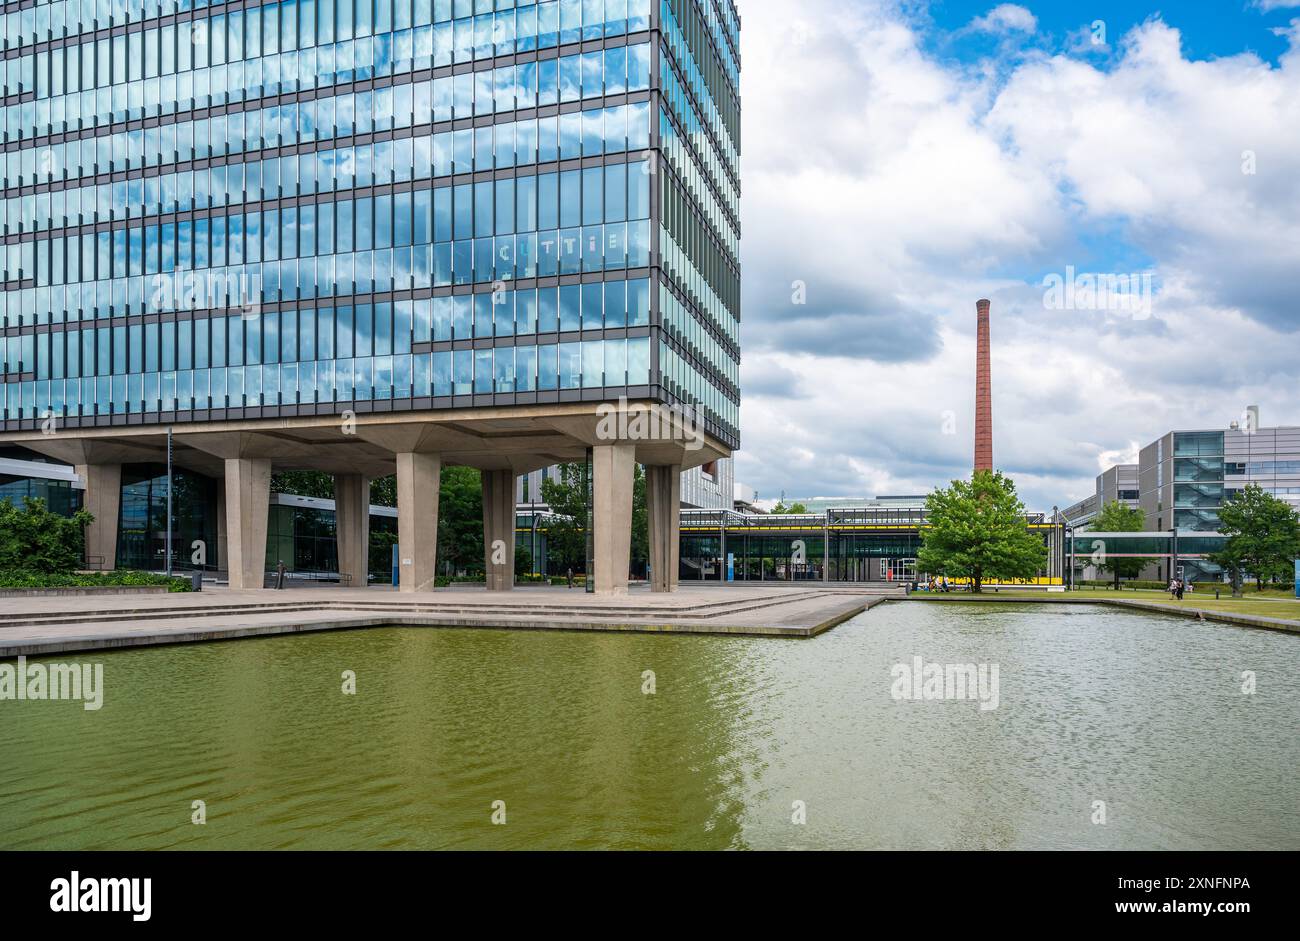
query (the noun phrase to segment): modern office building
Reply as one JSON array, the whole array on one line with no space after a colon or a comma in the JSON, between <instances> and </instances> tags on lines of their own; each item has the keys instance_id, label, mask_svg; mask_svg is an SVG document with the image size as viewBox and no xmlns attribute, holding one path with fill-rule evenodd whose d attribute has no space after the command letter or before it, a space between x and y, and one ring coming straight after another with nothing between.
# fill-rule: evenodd
<instances>
[{"instance_id":1,"label":"modern office building","mask_svg":"<svg viewBox=\"0 0 1300 941\"><path fill-rule=\"evenodd\" d=\"M657 590L672 589L681 471L718 463L739 444L739 17L729 0L366 0L296 0L189 5L162 0L68 0L5 12L3 211L3 424L0 439L76 467L96 521L87 541L109 568L131 555L121 529L132 488L167 459L195 479L193 513L235 588L263 585L271 471L313 469L336 475L339 568L355 576L364 570L365 478L397 473L401 589L422 591L434 583L439 468L448 463L484 470L486 544L514 542L514 477L562 461L591 462L595 585L604 593L626 587L633 462L647 466ZM510 587L509 567L488 576L491 588Z\"/></svg>"},{"instance_id":2,"label":"modern office building","mask_svg":"<svg viewBox=\"0 0 1300 941\"><path fill-rule=\"evenodd\" d=\"M1080 530L1088 528L1101 508L1112 502L1118 502L1126 506L1135 507L1139 506L1139 464L1121 464L1113 466L1097 476L1095 493L1074 504L1062 511L1062 516L1071 527Z\"/></svg>"},{"instance_id":3,"label":"modern office building","mask_svg":"<svg viewBox=\"0 0 1300 941\"><path fill-rule=\"evenodd\" d=\"M9 500L14 506L22 507L25 499L42 499L51 511L70 516L83 505L83 491L78 477L72 467L43 460L33 460L34 455L19 449L0 448L0 500Z\"/></svg>"},{"instance_id":4,"label":"modern office building","mask_svg":"<svg viewBox=\"0 0 1300 941\"><path fill-rule=\"evenodd\" d=\"M765 498L757 501L757 505L762 511L771 512L779 503L788 506L801 506L809 513L818 514L833 510L855 509L868 510L910 510L921 511L925 509L926 495L885 495L873 497L795 497Z\"/></svg>"},{"instance_id":5,"label":"modern office building","mask_svg":"<svg viewBox=\"0 0 1300 941\"><path fill-rule=\"evenodd\" d=\"M916 566L926 520L925 497L883 496L868 500L846 501L846 505L821 507L821 501L800 501L819 505L802 514L741 513L732 511L687 510L682 513L680 576L683 580L865 582L904 582L925 575ZM1042 513L1027 513L1026 522L1030 530L1040 536L1049 550L1048 564L1033 581L1040 584L1060 584L1063 568L1063 531L1059 522Z\"/></svg>"},{"instance_id":6,"label":"modern office building","mask_svg":"<svg viewBox=\"0 0 1300 941\"><path fill-rule=\"evenodd\" d=\"M1160 437L1140 451L1140 505L1146 516L1148 530L1176 529L1197 532L1217 532L1220 507L1248 485L1255 484L1271 494L1300 506L1300 427L1252 428L1248 423L1235 422L1227 430L1172 431ZM1256 409L1251 420L1258 421Z\"/></svg>"},{"instance_id":7,"label":"modern office building","mask_svg":"<svg viewBox=\"0 0 1300 941\"><path fill-rule=\"evenodd\" d=\"M1067 522L1076 533L1073 545L1077 573L1095 578L1095 568L1087 561L1098 538L1107 543L1107 552L1154 559L1143 576L1164 581L1180 570L1191 581L1222 578L1222 570L1208 558L1223 545L1219 514L1224 504L1251 483L1300 509L1300 426L1259 427L1259 409L1252 407L1225 429L1170 431L1140 450L1139 464L1113 467L1097 478L1097 494L1063 511ZM1113 498L1142 509L1146 524L1143 535L1092 532L1091 521L1100 507Z\"/></svg>"},{"instance_id":8,"label":"modern office building","mask_svg":"<svg viewBox=\"0 0 1300 941\"><path fill-rule=\"evenodd\" d=\"M757 491L752 487L737 480L733 486L733 498L732 509L739 513L756 513L761 512L757 504Z\"/></svg>"}]
</instances>

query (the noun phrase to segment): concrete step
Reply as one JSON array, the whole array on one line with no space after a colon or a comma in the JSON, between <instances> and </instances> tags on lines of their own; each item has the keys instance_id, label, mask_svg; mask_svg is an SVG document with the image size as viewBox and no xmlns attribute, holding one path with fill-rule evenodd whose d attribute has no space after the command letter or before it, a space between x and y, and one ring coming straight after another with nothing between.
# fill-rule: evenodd
<instances>
[{"instance_id":1,"label":"concrete step","mask_svg":"<svg viewBox=\"0 0 1300 941\"><path fill-rule=\"evenodd\" d=\"M354 599L334 599L236 603L195 606L187 605L170 609L148 608L127 608L0 615L0 628L123 622L127 621L184 620L219 617L232 619L249 614L328 614L353 611L374 614L435 614L451 616L550 617L570 617L578 615L594 618L612 618L638 620L681 619L700 620L799 602L822 596L824 592L801 591L776 594L758 599L741 599L682 606L628 604L571 605L498 602L467 604L450 601L389 601Z\"/></svg>"}]
</instances>

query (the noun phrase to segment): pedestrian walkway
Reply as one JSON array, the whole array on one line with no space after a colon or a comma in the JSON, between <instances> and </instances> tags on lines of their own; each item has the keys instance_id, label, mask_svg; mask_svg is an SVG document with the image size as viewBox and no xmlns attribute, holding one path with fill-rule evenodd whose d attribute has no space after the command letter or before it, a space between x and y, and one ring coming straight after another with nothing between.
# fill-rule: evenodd
<instances>
[{"instance_id":1,"label":"pedestrian walkway","mask_svg":"<svg viewBox=\"0 0 1300 941\"><path fill-rule=\"evenodd\" d=\"M0 657L230 639L300 632L390 626L540 629L659 632L812 637L890 597L902 596L901 588L846 588L769 585L757 586L684 586L676 593L657 593L635 588L625 597L610 598L554 586L521 586L510 592L488 592L480 588L459 587L418 594L403 594L384 588L304 588L283 592L205 588L201 593L96 596L0 598Z\"/></svg>"}]
</instances>

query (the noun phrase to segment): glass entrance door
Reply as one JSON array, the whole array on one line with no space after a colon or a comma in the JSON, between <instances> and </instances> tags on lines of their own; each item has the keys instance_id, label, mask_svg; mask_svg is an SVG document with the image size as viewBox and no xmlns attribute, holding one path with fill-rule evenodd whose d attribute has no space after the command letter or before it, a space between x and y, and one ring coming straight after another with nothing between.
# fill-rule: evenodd
<instances>
[{"instance_id":1,"label":"glass entrance door","mask_svg":"<svg viewBox=\"0 0 1300 941\"><path fill-rule=\"evenodd\" d=\"M888 564L889 580L896 582L909 582L916 577L916 559L890 559Z\"/></svg>"}]
</instances>

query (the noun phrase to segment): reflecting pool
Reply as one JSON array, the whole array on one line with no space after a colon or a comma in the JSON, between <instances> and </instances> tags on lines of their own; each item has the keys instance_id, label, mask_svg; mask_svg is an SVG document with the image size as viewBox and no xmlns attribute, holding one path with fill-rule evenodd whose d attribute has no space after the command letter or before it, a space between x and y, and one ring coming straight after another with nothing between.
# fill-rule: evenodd
<instances>
[{"instance_id":1,"label":"reflecting pool","mask_svg":"<svg viewBox=\"0 0 1300 941\"><path fill-rule=\"evenodd\" d=\"M329 633L44 658L40 661L103 663L103 708L88 712L78 702L0 701L0 846L7 848L884 848L1300 849L1300 637L1097 607L907 602L880 606L814 640L408 628ZM926 663L997 666L998 708L981 710L975 700L897 700L894 666ZM191 822L197 800L205 802L206 824ZM1243 694L1244 672L1253 671L1256 692ZM355 695L344 694L345 671L355 673ZM504 824L493 823L494 802L504 802Z\"/></svg>"}]
</instances>

